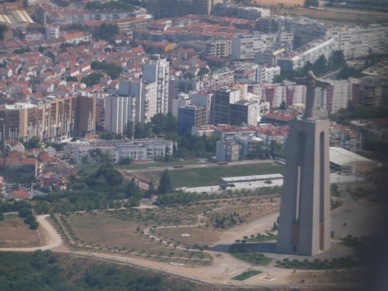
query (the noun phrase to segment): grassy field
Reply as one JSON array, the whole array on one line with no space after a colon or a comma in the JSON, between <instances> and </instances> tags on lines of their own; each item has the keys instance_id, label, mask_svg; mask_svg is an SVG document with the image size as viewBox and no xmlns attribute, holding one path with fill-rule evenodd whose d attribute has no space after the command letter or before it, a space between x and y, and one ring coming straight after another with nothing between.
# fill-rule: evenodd
<instances>
[{"instance_id":1,"label":"grassy field","mask_svg":"<svg viewBox=\"0 0 388 291\"><path fill-rule=\"evenodd\" d=\"M186 265L208 264L210 256L206 254L173 248L175 242L171 242L168 246L164 244L158 239L144 235L143 230L143 226L135 221L130 221L117 218L113 214L109 214L98 212L94 213L75 214L67 217L66 221L72 231L76 236L78 240L78 247L87 246L97 247L102 251L128 253L136 253L152 260L165 261L175 261L184 260ZM206 260L201 262L202 258Z\"/></svg>"},{"instance_id":2,"label":"grassy field","mask_svg":"<svg viewBox=\"0 0 388 291\"><path fill-rule=\"evenodd\" d=\"M270 162L266 163L262 163L241 165L234 165L196 168L190 169L174 170L169 172L174 187L192 187L216 185L222 183L222 177L230 177L239 176L256 175L280 173L284 173L284 166L275 163ZM160 171L156 172L139 173L139 176L143 176L144 180L149 181L153 177L155 181L159 180L161 173Z\"/></svg>"},{"instance_id":3,"label":"grassy field","mask_svg":"<svg viewBox=\"0 0 388 291\"><path fill-rule=\"evenodd\" d=\"M222 183L222 177L228 177L252 175L257 175L279 173L284 173L284 166L271 162L266 163L262 163L241 165L227 165L208 167L204 166L200 168L184 169L175 169L170 171L170 176L174 187L192 187L216 185ZM173 166L174 165L187 165L198 164L198 161L184 161L186 162L168 163L159 163L123 166L117 166L117 168L130 170L143 169L148 169L151 171L138 173L136 174L144 181L148 181L152 178L156 181L158 181L164 168ZM101 165L86 165L79 168L81 174L90 174L96 171ZM160 168L154 171L152 170L159 167Z\"/></svg>"},{"instance_id":4,"label":"grassy field","mask_svg":"<svg viewBox=\"0 0 388 291\"><path fill-rule=\"evenodd\" d=\"M271 263L272 259L264 255L253 250L254 248L254 244L234 244L230 247L230 251L232 255L238 259L251 263L253 265L267 265L270 261Z\"/></svg>"},{"instance_id":5,"label":"grassy field","mask_svg":"<svg viewBox=\"0 0 388 291\"><path fill-rule=\"evenodd\" d=\"M164 162L147 163L143 164L119 165L115 165L115 168L119 169L132 170L147 169L151 169L161 167L163 168L170 167L178 165L193 165L198 164L198 160L191 160L187 161L180 161L164 163ZM78 167L81 172L84 173L89 174L94 172L103 164L86 164L79 167Z\"/></svg>"},{"instance_id":6,"label":"grassy field","mask_svg":"<svg viewBox=\"0 0 388 291\"><path fill-rule=\"evenodd\" d=\"M262 234L259 236L254 237L247 240L249 242L265 242L269 241L276 240L277 237L278 236L270 233L268 234Z\"/></svg>"},{"instance_id":7,"label":"grassy field","mask_svg":"<svg viewBox=\"0 0 388 291\"><path fill-rule=\"evenodd\" d=\"M166 228L156 229L156 235L164 237L171 239L175 242L191 246L193 246L196 244L202 246L206 245L210 245L216 242L221 232L211 229L203 227L184 227L180 228Z\"/></svg>"},{"instance_id":8,"label":"grassy field","mask_svg":"<svg viewBox=\"0 0 388 291\"><path fill-rule=\"evenodd\" d=\"M193 165L198 164L198 161L196 160L191 160L187 161L183 161L169 162L167 163L161 162L141 164L121 165L117 165L116 168L121 169L131 170L144 169L150 169L160 167L164 168L179 165Z\"/></svg>"},{"instance_id":9,"label":"grassy field","mask_svg":"<svg viewBox=\"0 0 388 291\"><path fill-rule=\"evenodd\" d=\"M259 274L263 272L256 270L251 270L244 272L241 274L230 279L234 280L243 281L254 276Z\"/></svg>"},{"instance_id":10,"label":"grassy field","mask_svg":"<svg viewBox=\"0 0 388 291\"><path fill-rule=\"evenodd\" d=\"M181 260L186 264L210 264L207 253L193 252L190 248L201 248L214 244L222 233L223 229L214 229L214 217L230 217L234 213L241 215L242 221L236 224L248 222L264 214L278 209L279 199L278 195L255 197L244 197L228 199L221 199L214 201L203 201L171 207L161 207L142 209L126 209L98 212L73 214L66 217L62 216L62 224L67 226L77 247L98 249L99 251L118 252L125 254L137 253L154 260L177 261ZM265 263L265 258L258 257L253 261ZM233 225L224 225L228 228Z\"/></svg>"},{"instance_id":11,"label":"grassy field","mask_svg":"<svg viewBox=\"0 0 388 291\"><path fill-rule=\"evenodd\" d=\"M28 225L24 223L20 217L16 215L5 215L4 221L0 221L0 247L32 247L41 245L39 234L39 230L31 230Z\"/></svg>"}]
</instances>

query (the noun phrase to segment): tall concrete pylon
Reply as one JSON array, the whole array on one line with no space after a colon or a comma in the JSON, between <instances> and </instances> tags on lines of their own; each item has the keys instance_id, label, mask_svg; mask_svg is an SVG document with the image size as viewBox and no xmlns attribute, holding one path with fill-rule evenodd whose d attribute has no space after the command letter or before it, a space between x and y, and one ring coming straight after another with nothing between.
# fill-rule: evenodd
<instances>
[{"instance_id":1,"label":"tall concrete pylon","mask_svg":"<svg viewBox=\"0 0 388 291\"><path fill-rule=\"evenodd\" d=\"M330 249L330 201L329 160L329 122L327 115L318 117L315 112L315 88L324 87L329 84L319 79L318 80L310 70L307 77L295 80L299 84L307 85L306 106L303 118L291 121L287 141L286 164L285 175L282 193L276 251L283 253L312 256Z\"/></svg>"}]
</instances>

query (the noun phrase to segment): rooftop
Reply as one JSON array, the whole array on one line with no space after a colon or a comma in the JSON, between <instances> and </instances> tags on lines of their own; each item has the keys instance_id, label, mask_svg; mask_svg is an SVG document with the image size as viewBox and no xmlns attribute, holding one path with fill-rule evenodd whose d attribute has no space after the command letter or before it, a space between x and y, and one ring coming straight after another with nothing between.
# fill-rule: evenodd
<instances>
[{"instance_id":1,"label":"rooftop","mask_svg":"<svg viewBox=\"0 0 388 291\"><path fill-rule=\"evenodd\" d=\"M342 166L347 165L353 163L375 163L375 162L371 160L342 148L338 147L330 147L329 150L330 161L340 166Z\"/></svg>"}]
</instances>

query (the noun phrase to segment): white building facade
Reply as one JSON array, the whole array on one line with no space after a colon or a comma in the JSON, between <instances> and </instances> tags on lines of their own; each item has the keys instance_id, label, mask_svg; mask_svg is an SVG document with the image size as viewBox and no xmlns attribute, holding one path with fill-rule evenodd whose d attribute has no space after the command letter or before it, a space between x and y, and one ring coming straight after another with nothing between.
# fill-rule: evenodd
<instances>
[{"instance_id":1,"label":"white building facade","mask_svg":"<svg viewBox=\"0 0 388 291\"><path fill-rule=\"evenodd\" d=\"M105 129L111 132L117 133L118 134L122 134L127 126L128 122L134 122L136 114L136 98L132 96L107 96L105 99Z\"/></svg>"},{"instance_id":2,"label":"white building facade","mask_svg":"<svg viewBox=\"0 0 388 291\"><path fill-rule=\"evenodd\" d=\"M149 83L155 82L157 87L156 92L157 99L156 106L156 112L165 114L168 112L169 82L169 64L166 58L156 54L156 55L151 56L150 60L143 65L143 81Z\"/></svg>"}]
</instances>

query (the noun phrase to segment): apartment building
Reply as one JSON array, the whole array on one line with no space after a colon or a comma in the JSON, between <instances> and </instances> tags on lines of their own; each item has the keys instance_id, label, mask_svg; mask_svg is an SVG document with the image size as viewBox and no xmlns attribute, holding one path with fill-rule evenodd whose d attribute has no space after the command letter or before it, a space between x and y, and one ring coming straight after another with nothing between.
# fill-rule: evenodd
<instances>
[{"instance_id":1,"label":"apartment building","mask_svg":"<svg viewBox=\"0 0 388 291\"><path fill-rule=\"evenodd\" d=\"M223 124L230 123L230 104L233 104L240 100L240 89L232 89L228 87L224 87L215 91L212 97L211 108L211 124Z\"/></svg>"},{"instance_id":2,"label":"apartment building","mask_svg":"<svg viewBox=\"0 0 388 291\"><path fill-rule=\"evenodd\" d=\"M183 93L179 93L176 98L172 99L172 108L171 112L173 116L178 117L178 109L185 106L190 104L191 100L190 99L190 95L182 92Z\"/></svg>"},{"instance_id":3,"label":"apartment building","mask_svg":"<svg viewBox=\"0 0 388 291\"><path fill-rule=\"evenodd\" d=\"M329 80L330 84L324 88L316 88L316 96L317 100L316 104L320 107L330 112L331 113L335 113L339 110L347 107L349 100L351 96L352 88L351 84L348 80L334 81Z\"/></svg>"},{"instance_id":4,"label":"apartment building","mask_svg":"<svg viewBox=\"0 0 388 291\"><path fill-rule=\"evenodd\" d=\"M169 64L166 58L160 55L156 54L151 56L149 60L143 65L143 81L149 83L156 83L157 88L156 89L157 102L156 103L156 112L165 114L168 112L169 90Z\"/></svg>"},{"instance_id":5,"label":"apartment building","mask_svg":"<svg viewBox=\"0 0 388 291\"><path fill-rule=\"evenodd\" d=\"M198 127L199 126L208 124L208 119L207 108L203 106L191 105L186 105L186 106L178 108L178 134L184 134L188 132L191 132L192 126Z\"/></svg>"},{"instance_id":6,"label":"apartment building","mask_svg":"<svg viewBox=\"0 0 388 291\"><path fill-rule=\"evenodd\" d=\"M230 104L230 112L229 123L239 125L257 125L258 119L260 115L260 104L256 101L258 100L239 100L234 104Z\"/></svg>"},{"instance_id":7,"label":"apartment building","mask_svg":"<svg viewBox=\"0 0 388 291\"><path fill-rule=\"evenodd\" d=\"M232 38L231 57L234 60L239 60L254 59L254 57L257 52L265 50L267 47L265 43L266 38L262 34L256 33L251 34L237 35Z\"/></svg>"},{"instance_id":8,"label":"apartment building","mask_svg":"<svg viewBox=\"0 0 388 291\"><path fill-rule=\"evenodd\" d=\"M282 71L285 71L301 69L307 62L314 63L322 54L328 60L336 46L335 40L331 38L332 39L325 39L317 41L311 42L284 56L278 59L278 64L281 68Z\"/></svg>"},{"instance_id":9,"label":"apartment building","mask_svg":"<svg viewBox=\"0 0 388 291\"><path fill-rule=\"evenodd\" d=\"M59 141L62 139L70 137L77 131L75 127L80 126L81 119L77 124L77 117L87 110L84 108L78 108L78 97L71 97L64 99L57 98L52 96L47 96L45 101L37 103L16 103L11 105L7 104L0 107L0 123L1 137L7 139L12 139L17 140L21 139L26 140L36 137L43 140ZM76 112L80 109L80 113Z\"/></svg>"},{"instance_id":10,"label":"apartment building","mask_svg":"<svg viewBox=\"0 0 388 291\"><path fill-rule=\"evenodd\" d=\"M124 132L126 127L129 122L135 122L136 108L136 96L107 96L105 99L105 129L109 131L114 133L121 134Z\"/></svg>"},{"instance_id":11,"label":"apartment building","mask_svg":"<svg viewBox=\"0 0 388 291\"><path fill-rule=\"evenodd\" d=\"M90 133L96 131L96 95L89 95L91 96L82 95L80 96L77 96L76 103L75 117L74 136L83 137Z\"/></svg>"},{"instance_id":12,"label":"apartment building","mask_svg":"<svg viewBox=\"0 0 388 291\"><path fill-rule=\"evenodd\" d=\"M229 58L231 55L231 51L232 45L231 47L232 41L229 39L218 39L214 40L208 41L206 43L206 47L203 53L207 56L215 56L221 58Z\"/></svg>"},{"instance_id":13,"label":"apartment building","mask_svg":"<svg viewBox=\"0 0 388 291\"><path fill-rule=\"evenodd\" d=\"M269 9L267 9L256 7L247 7L230 4L219 3L215 5L214 6L212 12L213 15L239 18L252 20L256 20L263 17L270 17L271 13Z\"/></svg>"},{"instance_id":14,"label":"apartment building","mask_svg":"<svg viewBox=\"0 0 388 291\"><path fill-rule=\"evenodd\" d=\"M291 32L294 36L294 48L298 49L299 48L311 42L327 37L328 30L327 26L323 25L315 20L306 18L300 19L296 18L286 18L283 23L286 31Z\"/></svg>"},{"instance_id":15,"label":"apartment building","mask_svg":"<svg viewBox=\"0 0 388 291\"><path fill-rule=\"evenodd\" d=\"M128 141L119 140L99 142L70 142L65 145L64 152L64 156L73 160L77 164L82 163L83 159L87 159L91 161L90 151L97 148L110 157L111 157L114 162L118 162L122 158L130 158L136 160L142 160L153 161L156 156L164 156L166 152L171 153L173 152L173 148L174 142L170 140L158 139L139 139L137 140L126 140Z\"/></svg>"},{"instance_id":16,"label":"apartment building","mask_svg":"<svg viewBox=\"0 0 388 291\"><path fill-rule=\"evenodd\" d=\"M177 16L181 16L189 14L202 14L209 15L211 12L215 4L223 2L220 0L146 0L147 8L147 12L153 15L155 19L165 18L169 18Z\"/></svg>"},{"instance_id":17,"label":"apartment building","mask_svg":"<svg viewBox=\"0 0 388 291\"><path fill-rule=\"evenodd\" d=\"M172 106L173 106L172 102L177 99L179 94L184 93L188 93L192 91L198 91L203 90L205 86L203 81L197 78L190 79L181 77L171 76L169 80L169 105L171 105L168 111L171 112L178 112L174 110ZM177 108L180 106L176 107Z\"/></svg>"},{"instance_id":18,"label":"apartment building","mask_svg":"<svg viewBox=\"0 0 388 291\"><path fill-rule=\"evenodd\" d=\"M361 79L360 88L360 100L362 105L367 106L379 107L382 106L388 109L388 97L386 92L388 92L388 77L372 77L368 76Z\"/></svg>"},{"instance_id":19,"label":"apartment building","mask_svg":"<svg viewBox=\"0 0 388 291\"><path fill-rule=\"evenodd\" d=\"M331 123L329 127L329 145L332 147L338 147L354 152L361 149L362 141L362 135L359 131L354 130L348 126Z\"/></svg>"},{"instance_id":20,"label":"apartment building","mask_svg":"<svg viewBox=\"0 0 388 291\"><path fill-rule=\"evenodd\" d=\"M351 27L353 28L344 27L333 29L330 32L331 37L335 40L336 50L342 50L346 59L350 59L355 58L364 57L368 56L371 52L379 54L388 54L388 26L384 25L373 24L366 27Z\"/></svg>"},{"instance_id":21,"label":"apartment building","mask_svg":"<svg viewBox=\"0 0 388 291\"><path fill-rule=\"evenodd\" d=\"M217 141L216 146L216 160L219 162L227 161L234 162L239 160L240 156L240 152L241 146L238 142L234 140L227 141L223 140L225 141Z\"/></svg>"},{"instance_id":22,"label":"apartment building","mask_svg":"<svg viewBox=\"0 0 388 291\"><path fill-rule=\"evenodd\" d=\"M306 95L306 87L302 85L298 85L293 82L284 81L283 83L273 83L253 84L249 86L249 91L256 95L257 95L259 100L263 100L270 103L271 108L275 108L280 107L283 102L285 102L286 106L301 105L304 107Z\"/></svg>"}]
</instances>

